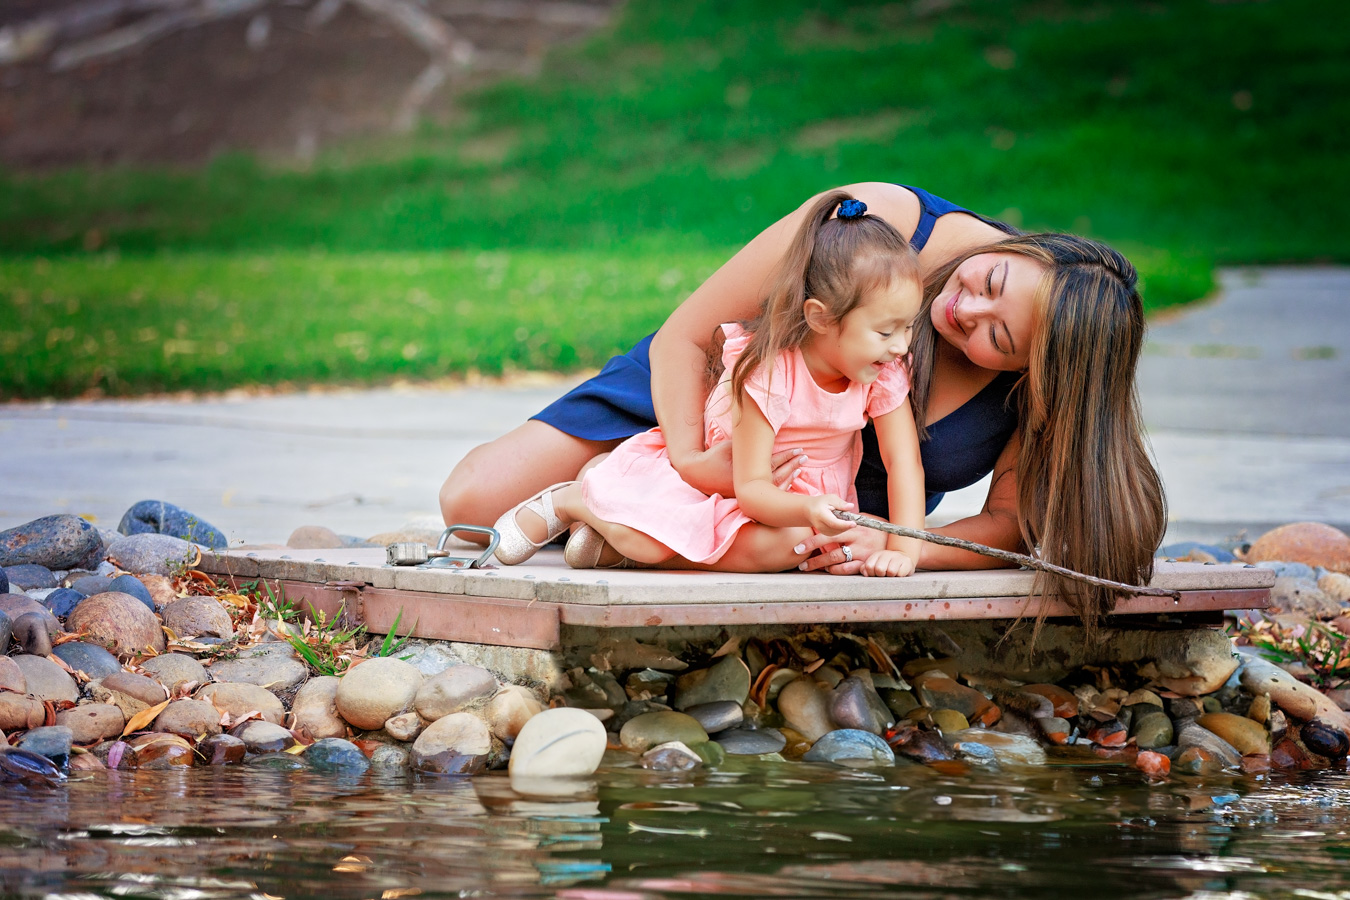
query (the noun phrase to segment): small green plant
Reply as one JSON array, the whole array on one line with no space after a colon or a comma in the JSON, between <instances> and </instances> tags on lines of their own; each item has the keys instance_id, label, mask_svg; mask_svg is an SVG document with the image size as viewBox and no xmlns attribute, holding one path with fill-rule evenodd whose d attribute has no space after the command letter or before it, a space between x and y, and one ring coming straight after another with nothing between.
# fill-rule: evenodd
<instances>
[{"instance_id":1,"label":"small green plant","mask_svg":"<svg viewBox=\"0 0 1350 900\"><path fill-rule=\"evenodd\" d=\"M284 590L275 593L272 588L265 580L259 579L258 581L241 584L241 591L254 597L260 614L264 619L292 622L299 618L300 612L295 603L285 597Z\"/></svg>"},{"instance_id":2,"label":"small green plant","mask_svg":"<svg viewBox=\"0 0 1350 900\"><path fill-rule=\"evenodd\" d=\"M1254 626L1244 623L1238 626L1237 633L1248 641L1264 657L1277 665L1298 664L1306 667L1313 685L1323 689L1331 688L1350 675L1350 637L1324 623L1312 622L1303 630L1275 628L1271 622L1264 622Z\"/></svg>"},{"instance_id":3,"label":"small green plant","mask_svg":"<svg viewBox=\"0 0 1350 900\"><path fill-rule=\"evenodd\" d=\"M365 626L346 627L344 620L344 608L340 607L336 615L329 617L321 610L315 612L315 617L306 624L302 634L287 634L286 639L301 657L313 670L322 675L341 675L350 666L357 640L365 631Z\"/></svg>"},{"instance_id":4,"label":"small green plant","mask_svg":"<svg viewBox=\"0 0 1350 900\"><path fill-rule=\"evenodd\" d=\"M385 658L393 656L404 648L416 627L416 621L401 638L397 636L397 629L401 620L403 609L400 608L392 625L374 654L374 658ZM405 656L400 658L405 659L410 658Z\"/></svg>"}]
</instances>

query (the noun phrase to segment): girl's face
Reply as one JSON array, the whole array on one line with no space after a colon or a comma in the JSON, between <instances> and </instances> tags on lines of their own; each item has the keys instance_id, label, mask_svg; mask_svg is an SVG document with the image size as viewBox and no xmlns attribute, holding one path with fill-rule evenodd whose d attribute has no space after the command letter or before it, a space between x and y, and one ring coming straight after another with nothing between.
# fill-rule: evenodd
<instances>
[{"instance_id":1,"label":"girl's face","mask_svg":"<svg viewBox=\"0 0 1350 900\"><path fill-rule=\"evenodd\" d=\"M974 255L961 263L932 304L931 319L934 328L943 339L961 351L977 366L991 370L1021 371L1027 369L1030 349L1037 325L1036 292L1046 271L1042 264L1019 254L991 252Z\"/></svg>"},{"instance_id":2,"label":"girl's face","mask_svg":"<svg viewBox=\"0 0 1350 900\"><path fill-rule=\"evenodd\" d=\"M885 366L908 352L913 319L918 315L922 304L922 288L916 279L894 280L888 286L871 291L863 301L837 323L822 319L811 346L809 357L815 357L812 372L819 384L827 389L844 390L849 382L871 383L876 380ZM820 302L808 299L807 304Z\"/></svg>"}]
</instances>

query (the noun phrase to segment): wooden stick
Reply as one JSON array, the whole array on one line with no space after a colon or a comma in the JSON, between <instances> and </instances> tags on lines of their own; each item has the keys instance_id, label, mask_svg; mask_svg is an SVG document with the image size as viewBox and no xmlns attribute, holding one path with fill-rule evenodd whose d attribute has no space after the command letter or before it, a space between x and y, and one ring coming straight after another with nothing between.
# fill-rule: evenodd
<instances>
[{"instance_id":1,"label":"wooden stick","mask_svg":"<svg viewBox=\"0 0 1350 900\"><path fill-rule=\"evenodd\" d=\"M1180 591L1132 585L1084 574L1025 555L990 547L973 542L892 524L888 522L848 511L835 510L834 514L839 518L855 522L860 525L890 534L965 550L1025 567L1051 573L1073 580L1131 595L1164 596L1180 601Z\"/></svg>"}]
</instances>

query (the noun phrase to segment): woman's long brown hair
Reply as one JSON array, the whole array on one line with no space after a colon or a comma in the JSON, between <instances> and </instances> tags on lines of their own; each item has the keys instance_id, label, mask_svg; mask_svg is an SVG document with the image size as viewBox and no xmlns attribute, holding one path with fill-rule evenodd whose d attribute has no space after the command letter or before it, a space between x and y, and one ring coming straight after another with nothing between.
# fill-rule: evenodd
<instances>
[{"instance_id":1,"label":"woman's long brown hair","mask_svg":"<svg viewBox=\"0 0 1350 900\"><path fill-rule=\"evenodd\" d=\"M933 276L925 288L925 309L914 324L911 400L922 440L939 338L931 325L930 307L962 262L981 253L1016 253L1041 263L1046 273L1036 293L1040 322L1031 346L1028 368L1010 400L1018 405L1021 442L1016 467L1019 524L1024 544L1046 561L1108 579L1143 585L1152 578L1154 554L1166 527L1166 505L1161 481L1146 446L1135 378L1146 329L1136 270L1121 254L1096 241L1064 234L1031 234L1012 238L959 257ZM1034 593L1048 600L1063 600L1078 614L1092 637L1114 604L1114 593L1038 573Z\"/></svg>"}]
</instances>

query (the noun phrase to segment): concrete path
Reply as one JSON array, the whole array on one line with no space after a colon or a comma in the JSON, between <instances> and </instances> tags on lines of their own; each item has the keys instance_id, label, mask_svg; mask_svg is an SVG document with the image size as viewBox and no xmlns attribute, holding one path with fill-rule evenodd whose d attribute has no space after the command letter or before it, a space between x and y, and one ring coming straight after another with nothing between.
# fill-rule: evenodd
<instances>
[{"instance_id":1,"label":"concrete path","mask_svg":"<svg viewBox=\"0 0 1350 900\"><path fill-rule=\"evenodd\" d=\"M89 515L105 528L115 528L123 512L138 499L163 499L187 508L225 531L233 542L282 542L300 524L321 524L358 537L398 528L411 520L436 521L436 492L451 467L469 448L509 430L569 387L576 379L536 379L513 386L441 388L416 387L261 397L231 395L201 399L82 402L0 405L0 529L58 511ZM1172 521L1169 540L1258 534L1272 524L1314 518L1350 530L1350 268L1224 272L1220 299L1154 322L1139 382L1151 439L1167 486ZM933 519L941 522L978 511L984 491L978 486L949 496Z\"/></svg>"}]
</instances>

